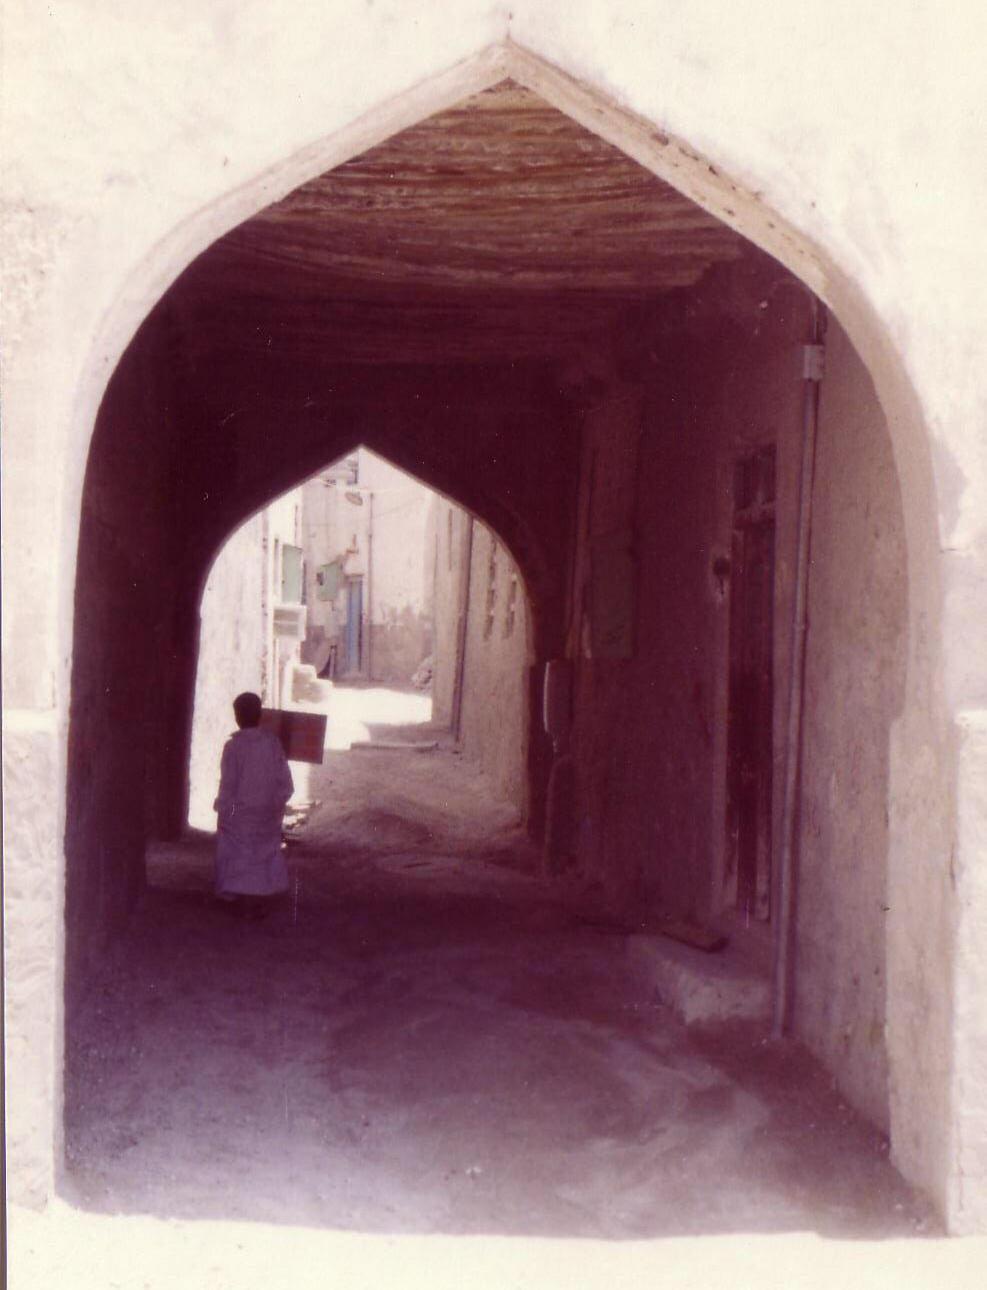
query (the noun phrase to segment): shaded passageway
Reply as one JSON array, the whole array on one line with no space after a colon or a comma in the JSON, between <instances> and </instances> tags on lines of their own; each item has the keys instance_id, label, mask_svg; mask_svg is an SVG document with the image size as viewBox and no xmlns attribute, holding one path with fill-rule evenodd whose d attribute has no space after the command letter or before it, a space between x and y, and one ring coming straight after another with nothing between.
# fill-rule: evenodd
<instances>
[{"instance_id":1,"label":"shaded passageway","mask_svg":"<svg viewBox=\"0 0 987 1290\"><path fill-rule=\"evenodd\" d=\"M913 841L904 847L892 772L921 731L900 742L917 646L899 447L864 358L805 283L669 183L522 86L504 81L317 176L229 231L180 274L140 326L107 387L89 455L80 529L67 772L64 983L68 1147L92 1194L170 1211L159 1182L173 1172L190 1213L217 1204L225 1172L201 1187L177 1160L208 1124L226 1169L244 1178L244 1213L313 1208L325 1224L372 1222L338 1208L359 1180L378 1201L373 1222L439 1227L466 1223L440 1179L460 1177L448 1148L491 1102L486 1141L501 1142L505 1115L544 1074L571 1041L537 1006L542 971L586 1045L532 1109L526 1137L548 1164L517 1205L529 1229L687 1230L712 1175L729 1199L701 1220L724 1229L841 1221L831 1178L853 1174L856 1147L839 1130L779 1147L751 1200L770 1105L714 1073L672 1023L626 1037L634 1004L649 1009L660 974L637 982L626 932L675 921L746 955L759 999L774 1003L775 1029L806 1045L916 1180L928 1123L946 1124L947 992L912 979ZM189 751L197 661L208 653L200 593L220 544L248 517L360 443L441 493L428 563L449 615L448 719L463 748L511 789L538 857L477 818L474 786L448 787L466 812L425 822L388 796L415 774L388 754L364 754L374 798L352 807L353 776L311 794L347 814L314 820L295 850L297 900L250 939L208 909L209 857L177 842L189 813ZM390 1217L340 1087L350 1062L395 1153L387 1178L421 1173L421 1126L396 1085L404 1025L422 1009L436 1024L411 1066L422 1087L444 1087L448 1047L471 1099L442 1112L433 1174L442 1200L420 1212L396 1198ZM121 1168L157 1140L153 1168L117 1182L79 1107L130 1096L100 1057L107 1025L122 1027L117 1058L154 1051L138 1084L145 1127L122 1141ZM290 535L268 544L272 582L263 611L293 640L305 617L301 516ZM240 676L223 693L256 688L270 706L296 702L280 659L272 676ZM784 1050L766 1045L767 1007L740 1051L772 1058L765 1076L786 1088ZM595 1156L599 1103L580 1082L586 1060L601 1067L588 1082L624 1107ZM473 881L491 859L512 876L493 906ZM710 1090L711 1119L682 1136L687 1094ZM801 1200L791 1184L822 1141L818 1193ZM648 1196L599 1228L628 1177ZM420 781L434 796L452 758L442 749ZM485 1223L500 1231L519 1220L488 1195ZM345 613L359 676L361 597ZM467 1018L492 1020L459 1052ZM372 1022L365 1049L334 1048ZM336 1177L333 1190L306 1191L311 1174ZM180 1035L196 999L198 1042ZM160 1034L140 1012L149 999L162 1017ZM231 1122L219 1088L243 1098ZM221 627L235 638L244 620L231 612ZM564 911L575 889L586 921ZM585 1199L558 1190L575 1177Z\"/></svg>"},{"instance_id":2,"label":"shaded passageway","mask_svg":"<svg viewBox=\"0 0 987 1290\"><path fill-rule=\"evenodd\" d=\"M892 1158L960 1232L987 1223L984 1039L980 789L987 755L980 640L983 498L976 368L975 179L968 165L970 34L922 5L894 28L860 17L837 59L815 13L778 25L767 7L739 25L638 5L614 20L480 4L419 40L382 5L270 25L259 15L129 40L114 15L107 33L19 43L22 84L42 87L20 114L11 328L16 589L5 643L8 961L8 1148L16 1200L50 1205L63 1180L63 1088L83 1085L90 1018L117 951L157 898L159 844L179 837L188 804L189 742L202 584L217 549L242 520L325 461L365 441L394 456L504 538L531 598L532 644L522 691L533 745L544 691L558 700L551 750L525 762L534 826L543 807L546 861L562 882L597 886L599 916L682 918L756 942L779 1022L819 1057L847 1100L892 1140ZM492 544L479 568L506 611L514 589ZM74 147L57 125L78 116L92 147ZM509 622L484 609L481 635L502 642ZM137 942L134 1005L147 983ZM181 946L185 904L176 901L173 943Z\"/></svg>"},{"instance_id":3,"label":"shaded passageway","mask_svg":"<svg viewBox=\"0 0 987 1290\"><path fill-rule=\"evenodd\" d=\"M516 1234L624 1238L669 1234L812 1229L834 1236L906 1235L926 1230L929 1217L888 1164L883 1141L841 1104L821 1070L796 1048L776 1048L742 1027L689 1033L675 1021L631 967L624 938L581 920L575 903L517 868L531 863L515 812L440 736L433 750L329 751L311 784L321 802L290 849L293 881L289 899L262 923L237 920L210 900L211 840L158 845L149 861L150 886L131 926L104 961L89 999L68 1102L69 1162L86 1208L189 1218L244 1219L369 1231ZM373 739L434 741L429 726L369 724ZM359 710L359 691L350 691L346 711Z\"/></svg>"}]
</instances>

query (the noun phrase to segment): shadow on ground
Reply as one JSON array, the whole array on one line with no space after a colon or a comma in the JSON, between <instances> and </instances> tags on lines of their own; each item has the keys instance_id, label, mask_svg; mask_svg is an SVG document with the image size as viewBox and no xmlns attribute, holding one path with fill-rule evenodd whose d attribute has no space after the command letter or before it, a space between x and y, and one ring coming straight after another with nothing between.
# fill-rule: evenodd
<instances>
[{"instance_id":1,"label":"shadow on ground","mask_svg":"<svg viewBox=\"0 0 987 1290\"><path fill-rule=\"evenodd\" d=\"M130 928L111 951L69 1036L66 1127L69 1185L86 1208L187 1218L245 1219L371 1232L528 1235L617 1239L714 1233L810 1230L838 1237L892 1237L933 1231L929 1212L889 1165L883 1139L842 1105L823 1072L797 1046L772 1044L744 1026L689 1032L653 1000L632 969L623 939L572 919L546 884L517 870L532 862L515 816L450 749L432 753L381 751L330 755L317 777L320 803L291 853L292 889L265 922L240 922L211 900L211 841L203 835L154 850L149 863L150 887Z\"/></svg>"}]
</instances>

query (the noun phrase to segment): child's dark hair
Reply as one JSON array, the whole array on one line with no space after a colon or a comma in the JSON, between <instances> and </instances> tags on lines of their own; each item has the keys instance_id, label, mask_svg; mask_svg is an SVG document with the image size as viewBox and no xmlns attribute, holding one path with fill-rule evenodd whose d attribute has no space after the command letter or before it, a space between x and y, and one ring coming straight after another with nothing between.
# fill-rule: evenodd
<instances>
[{"instance_id":1,"label":"child's dark hair","mask_svg":"<svg viewBox=\"0 0 987 1290\"><path fill-rule=\"evenodd\" d=\"M233 702L233 710L239 728L248 728L257 727L260 722L262 703L260 697L252 692L243 692L236 697Z\"/></svg>"}]
</instances>

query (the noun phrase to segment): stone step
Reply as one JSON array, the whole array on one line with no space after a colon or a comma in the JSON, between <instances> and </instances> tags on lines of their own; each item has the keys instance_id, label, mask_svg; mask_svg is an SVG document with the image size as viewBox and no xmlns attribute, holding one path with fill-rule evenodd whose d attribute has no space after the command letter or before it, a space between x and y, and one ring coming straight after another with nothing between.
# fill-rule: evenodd
<instances>
[{"instance_id":1,"label":"stone step","mask_svg":"<svg viewBox=\"0 0 987 1290\"><path fill-rule=\"evenodd\" d=\"M326 683L320 681L314 668L311 664L295 663L292 668L291 683L291 697L293 702L319 702L324 696L323 687Z\"/></svg>"},{"instance_id":2,"label":"stone step","mask_svg":"<svg viewBox=\"0 0 987 1290\"><path fill-rule=\"evenodd\" d=\"M732 943L713 954L676 943L664 936L653 934L634 934L628 937L627 952L631 964L639 972L648 988L653 988L657 1000L666 1005L686 1024L703 1024L738 1019L769 1022L771 1011L771 983L768 974L756 966Z\"/></svg>"}]
</instances>

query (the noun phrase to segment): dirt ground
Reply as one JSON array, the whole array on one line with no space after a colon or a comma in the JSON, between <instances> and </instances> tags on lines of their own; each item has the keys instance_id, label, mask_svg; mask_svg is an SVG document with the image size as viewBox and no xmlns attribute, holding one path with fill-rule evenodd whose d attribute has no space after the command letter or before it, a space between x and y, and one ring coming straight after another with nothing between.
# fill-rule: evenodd
<instances>
[{"instance_id":1,"label":"dirt ground","mask_svg":"<svg viewBox=\"0 0 987 1290\"><path fill-rule=\"evenodd\" d=\"M830 1284L812 1277L823 1267L870 1270L860 1284L914 1285L923 1266L951 1275L928 1285L973 1285L974 1245L939 1241L935 1218L888 1164L885 1141L841 1102L824 1072L802 1051L742 1025L686 1031L632 971L623 938L578 922L548 884L526 870L536 862L510 804L498 800L481 774L442 741L436 749L330 751L310 779L313 813L289 847L292 889L267 919L238 919L211 898L211 839L202 835L151 852L148 891L129 930L108 954L83 1013L68 1032L64 1199L45 1217L23 1215L12 1257L12 1286L489 1285L623 1284L610 1276L625 1265L628 1284ZM425 725L398 732L380 724L371 737L433 739ZM323 1280L301 1250L335 1261ZM740 1277L753 1249L775 1249ZM799 1281L772 1279L783 1267L802 1267ZM681 1268L674 1283L653 1276L662 1268ZM138 1243L131 1261L119 1255L127 1240Z\"/></svg>"}]
</instances>

